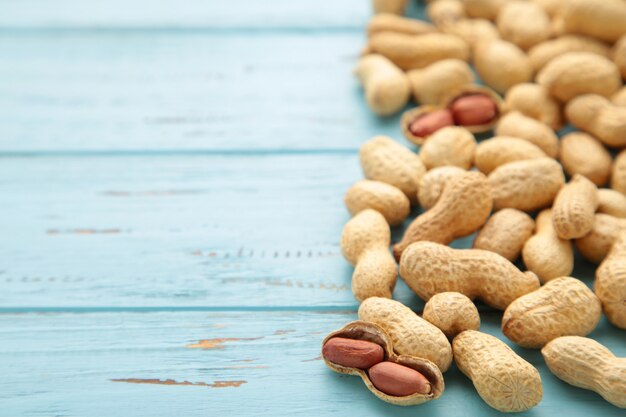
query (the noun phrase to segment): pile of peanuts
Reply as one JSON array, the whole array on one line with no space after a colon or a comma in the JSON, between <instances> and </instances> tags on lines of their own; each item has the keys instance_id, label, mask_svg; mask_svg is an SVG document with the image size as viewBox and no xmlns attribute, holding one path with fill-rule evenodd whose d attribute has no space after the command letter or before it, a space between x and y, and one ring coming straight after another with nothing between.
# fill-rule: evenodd
<instances>
[{"instance_id":1,"label":"pile of peanuts","mask_svg":"<svg viewBox=\"0 0 626 417\"><path fill-rule=\"evenodd\" d=\"M439 398L445 389L443 375L453 363L472 381L480 397L493 408L505 412L525 411L537 405L544 395L539 371L496 337L480 332L480 316L473 299L503 312L501 327L503 335L521 347L540 350L550 371L568 384L595 391L614 406L626 408L626 358L619 358L595 340L585 337L597 327L603 311L611 325L626 330L626 86L626 0L430 0L426 10L431 22L402 17L408 0L373 0L375 13L368 26L368 41L355 72L362 85L368 106L378 115L391 115L404 110L412 96L419 105L401 115L401 130L407 140L420 147L419 154L384 135L369 140L360 148L360 161L365 179L354 184L345 194L345 203L353 218L345 225L341 239L342 254L353 265L352 290L359 303L358 319L325 337L322 350L323 360L333 371L361 376L367 388L382 400L399 405L413 405ZM398 275L426 303L422 317L391 297ZM573 276L574 251L597 265L593 290ZM418 205L424 211L409 223L401 240L391 247L391 226L401 226ZM452 249L450 242L476 233L472 249ZM494 132L478 144L474 134ZM470 61L484 85L478 85Z\"/></svg>"}]
</instances>

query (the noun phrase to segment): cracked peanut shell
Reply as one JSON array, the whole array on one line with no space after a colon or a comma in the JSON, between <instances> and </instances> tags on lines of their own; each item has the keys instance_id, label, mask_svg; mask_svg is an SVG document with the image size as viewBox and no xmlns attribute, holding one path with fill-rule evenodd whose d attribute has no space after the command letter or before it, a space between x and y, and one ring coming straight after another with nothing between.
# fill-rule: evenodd
<instances>
[{"instance_id":1,"label":"cracked peanut shell","mask_svg":"<svg viewBox=\"0 0 626 417\"><path fill-rule=\"evenodd\" d=\"M421 357L395 354L391 339L384 329L376 324L359 320L349 323L342 328L331 333L322 342L323 347L329 339L336 337L368 341L382 346L385 352L385 360L414 369L426 377L431 385L431 392L427 394L415 394L403 397L391 396L377 389L370 380L367 371L362 369L345 367L331 362L322 356L327 367L338 373L360 376L368 389L381 400L393 404L403 406L418 405L439 398L445 389L443 376L439 368L432 362Z\"/></svg>"}]
</instances>

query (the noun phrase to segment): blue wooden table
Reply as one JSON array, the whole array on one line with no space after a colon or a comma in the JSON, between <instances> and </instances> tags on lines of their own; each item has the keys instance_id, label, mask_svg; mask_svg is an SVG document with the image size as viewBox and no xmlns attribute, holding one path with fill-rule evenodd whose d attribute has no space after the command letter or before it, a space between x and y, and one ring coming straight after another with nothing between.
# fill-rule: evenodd
<instances>
[{"instance_id":1,"label":"blue wooden table","mask_svg":"<svg viewBox=\"0 0 626 417\"><path fill-rule=\"evenodd\" d=\"M378 401L357 378L332 374L318 357L323 335L356 318L357 304L350 291L351 268L341 257L338 245L340 230L349 217L342 203L343 192L361 176L356 153L361 142L378 133L400 138L398 118L378 119L369 113L351 71L364 40L364 27L370 14L367 0L267 0L163 0L159 2L115 0L0 0L0 8L0 388L0 416L184 416L261 415L326 416L358 412L361 416L411 416L495 415L455 367L446 374L446 392L441 399L419 407L400 408ZM545 389L544 401L527 415L616 416L624 414L593 393L567 386L549 373L538 351L514 349L540 369ZM591 335L624 357L624 334L603 321ZM499 336L500 314L482 307L483 330ZM419 311L424 305L400 282L394 296ZM580 262L576 269L591 284L590 265Z\"/></svg>"}]
</instances>

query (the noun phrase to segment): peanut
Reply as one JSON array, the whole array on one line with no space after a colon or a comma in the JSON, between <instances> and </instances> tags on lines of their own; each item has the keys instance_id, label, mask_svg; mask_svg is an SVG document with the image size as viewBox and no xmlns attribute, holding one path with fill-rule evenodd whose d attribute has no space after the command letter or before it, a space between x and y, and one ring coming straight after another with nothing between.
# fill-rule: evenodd
<instances>
[{"instance_id":1,"label":"peanut","mask_svg":"<svg viewBox=\"0 0 626 417\"><path fill-rule=\"evenodd\" d=\"M548 209L540 212L536 219L536 234L527 240L523 247L522 256L526 267L537 275L543 284L555 278L568 275L572 273L574 266L574 255L571 242L559 238L554 229L552 218L552 210Z\"/></svg>"},{"instance_id":2,"label":"peanut","mask_svg":"<svg viewBox=\"0 0 626 417\"><path fill-rule=\"evenodd\" d=\"M610 189L598 189L598 205L597 212L606 214L620 218L626 218L626 196L620 192Z\"/></svg>"},{"instance_id":3,"label":"peanut","mask_svg":"<svg viewBox=\"0 0 626 417\"><path fill-rule=\"evenodd\" d=\"M429 360L436 364L442 372L447 371L452 361L452 353L450 344L442 331L416 314L409 308L397 301L376 297L370 297L362 302L358 310L359 319L376 324L383 328L391 338L395 352L401 355L407 355L421 357Z\"/></svg>"},{"instance_id":4,"label":"peanut","mask_svg":"<svg viewBox=\"0 0 626 417\"><path fill-rule=\"evenodd\" d=\"M502 100L498 94L489 88L481 86L468 84L451 91L444 100L445 107L451 111L455 124L459 125L464 127L473 133L480 133L491 130L498 120L501 112Z\"/></svg>"},{"instance_id":5,"label":"peanut","mask_svg":"<svg viewBox=\"0 0 626 417\"><path fill-rule=\"evenodd\" d=\"M539 6L531 2L517 0L506 2L499 10L496 21L498 29L503 39L513 43L522 49L525 50L548 39L551 35L551 22L547 13Z\"/></svg>"},{"instance_id":6,"label":"peanut","mask_svg":"<svg viewBox=\"0 0 626 417\"><path fill-rule=\"evenodd\" d=\"M487 124L497 117L498 111L495 101L489 96L481 94L469 94L458 97L451 103L450 108L455 124L462 126L471 126Z\"/></svg>"},{"instance_id":7,"label":"peanut","mask_svg":"<svg viewBox=\"0 0 626 417\"><path fill-rule=\"evenodd\" d=\"M516 412L525 411L535 406L541 401L543 393L541 378L536 368L519 356L508 346L496 337L473 330L467 330L458 335L453 342L454 358L459 370L471 380L481 398L490 406L502 412Z\"/></svg>"},{"instance_id":8,"label":"peanut","mask_svg":"<svg viewBox=\"0 0 626 417\"><path fill-rule=\"evenodd\" d=\"M434 63L422 69L411 70L407 74L415 100L422 104L440 104L445 96L452 90L455 90L474 81L474 76L468 64L462 60L454 59L446 59Z\"/></svg>"},{"instance_id":9,"label":"peanut","mask_svg":"<svg viewBox=\"0 0 626 417\"><path fill-rule=\"evenodd\" d=\"M429 394L431 390L431 386L427 378L417 371L411 368L392 362L382 362L373 366L368 372L369 377L374 386L379 390L388 395L400 397L409 396L415 394Z\"/></svg>"},{"instance_id":10,"label":"peanut","mask_svg":"<svg viewBox=\"0 0 626 417\"><path fill-rule=\"evenodd\" d=\"M521 83L512 87L507 91L505 101L505 111L517 111L528 117L547 125L554 130L560 129L562 125L561 109L559 103L550 96L545 88L537 84L531 83Z\"/></svg>"},{"instance_id":11,"label":"peanut","mask_svg":"<svg viewBox=\"0 0 626 417\"><path fill-rule=\"evenodd\" d=\"M611 101L614 105L622 107L626 107L626 86L624 87L623 87L611 97Z\"/></svg>"},{"instance_id":12,"label":"peanut","mask_svg":"<svg viewBox=\"0 0 626 417\"><path fill-rule=\"evenodd\" d=\"M325 359L338 365L345 367L363 369L367 369L383 361L385 356L383 348L378 344L369 341L352 339L338 337L334 337L329 340L323 345L322 354Z\"/></svg>"},{"instance_id":13,"label":"peanut","mask_svg":"<svg viewBox=\"0 0 626 417\"><path fill-rule=\"evenodd\" d=\"M427 169L449 165L458 166L464 169L469 169L472 165L474 158L474 152L476 148L476 141L473 135L467 130L461 127L449 126L440 129L427 138L421 148L419 155Z\"/></svg>"},{"instance_id":14,"label":"peanut","mask_svg":"<svg viewBox=\"0 0 626 417\"><path fill-rule=\"evenodd\" d=\"M626 81L626 34L624 34L618 41L615 45L612 52L612 57L613 61L620 71L622 78Z\"/></svg>"},{"instance_id":15,"label":"peanut","mask_svg":"<svg viewBox=\"0 0 626 417\"><path fill-rule=\"evenodd\" d=\"M515 299L539 288L539 279L531 272L522 273L510 262L496 253L477 249L461 249L457 250L433 242L421 241L412 244L405 250L400 261L400 275L407 284L421 299L428 300L437 293L453 291L461 293L472 299L478 298L492 307L503 310Z\"/></svg>"},{"instance_id":16,"label":"peanut","mask_svg":"<svg viewBox=\"0 0 626 417\"><path fill-rule=\"evenodd\" d=\"M595 329L601 317L601 303L594 293L580 280L570 277L560 277L550 281L537 290L522 296L510 304L505 311L502 320L502 332L507 338L525 348L540 348L550 341L561 336L572 335L585 336Z\"/></svg>"},{"instance_id":17,"label":"peanut","mask_svg":"<svg viewBox=\"0 0 626 417\"><path fill-rule=\"evenodd\" d=\"M410 35L394 32L382 32L373 35L370 39L369 46L372 52L385 56L403 70L407 70L425 67L439 60L453 58L467 61L469 57L469 47L466 42L456 36L438 33L428 33L420 35Z\"/></svg>"},{"instance_id":18,"label":"peanut","mask_svg":"<svg viewBox=\"0 0 626 417\"><path fill-rule=\"evenodd\" d=\"M390 184L402 190L412 203L417 203L417 187L421 178L426 171L425 167L418 156L405 147L385 136L377 136L362 145L360 151L360 160L363 172L366 178L383 182Z\"/></svg>"},{"instance_id":19,"label":"peanut","mask_svg":"<svg viewBox=\"0 0 626 417\"><path fill-rule=\"evenodd\" d=\"M541 148L550 158L557 158L559 144L557 136L549 126L534 119L526 116L517 111L512 111L501 117L496 127L495 134L499 136L512 136L526 140Z\"/></svg>"},{"instance_id":20,"label":"peanut","mask_svg":"<svg viewBox=\"0 0 626 417\"><path fill-rule=\"evenodd\" d=\"M617 91L621 86L621 80L619 72L615 64L607 58L590 52L570 52L558 56L548 62L536 76L536 81L547 89L551 95L562 102L566 102L579 95L586 94L597 94L608 97Z\"/></svg>"},{"instance_id":21,"label":"peanut","mask_svg":"<svg viewBox=\"0 0 626 417\"><path fill-rule=\"evenodd\" d=\"M538 5L552 18L557 15L560 10L562 4L564 0L531 0Z\"/></svg>"},{"instance_id":22,"label":"peanut","mask_svg":"<svg viewBox=\"0 0 626 417\"><path fill-rule=\"evenodd\" d=\"M605 258L620 232L626 231L626 219L616 217L606 214L599 213L595 215L594 226L591 232L585 236L575 241L576 247L582 256L591 262L595 263L599 263Z\"/></svg>"},{"instance_id":23,"label":"peanut","mask_svg":"<svg viewBox=\"0 0 626 417\"><path fill-rule=\"evenodd\" d=\"M508 0L462 0L464 6L466 11L467 15L474 18L482 18L491 20L495 19L500 9Z\"/></svg>"},{"instance_id":24,"label":"peanut","mask_svg":"<svg viewBox=\"0 0 626 417\"><path fill-rule=\"evenodd\" d=\"M612 159L610 154L601 143L590 135L580 132L575 132L565 135L560 142L560 160L566 173L571 176L578 174L583 175L598 186L602 186L608 181L611 171Z\"/></svg>"},{"instance_id":25,"label":"peanut","mask_svg":"<svg viewBox=\"0 0 626 417\"><path fill-rule=\"evenodd\" d=\"M499 38L499 32L493 23L485 19L472 19L466 18L464 6L460 0L440 0L430 3L427 7L427 14L431 20L441 32L458 36L473 46L480 41Z\"/></svg>"},{"instance_id":26,"label":"peanut","mask_svg":"<svg viewBox=\"0 0 626 417\"><path fill-rule=\"evenodd\" d=\"M431 106L421 106L407 111L402 115L401 124L405 137L413 143L419 145L423 143L427 137L442 128L448 126L452 126L454 122L452 114L449 110L434 108Z\"/></svg>"},{"instance_id":27,"label":"peanut","mask_svg":"<svg viewBox=\"0 0 626 417\"><path fill-rule=\"evenodd\" d=\"M437 365L426 359L420 357L401 355L396 355L389 335L380 327L373 323L362 321L353 321L342 328L329 334L322 343L323 347L322 357L327 367L338 373L360 376L368 389L380 399L392 404L404 406L421 404L440 397L445 388L443 377ZM324 353L326 346L337 338L343 338L355 341L361 341L374 344L383 347L385 362L379 362L377 366L383 363L393 363L420 373L427 381L420 380L420 387L413 394L401 396L391 395L377 388L368 374L368 370L356 367L344 366L338 364L329 359ZM393 379L391 385L397 387L399 382L403 379ZM430 390L426 390L426 384L430 384ZM387 375L394 376L393 372ZM389 385L383 385L383 389ZM364 362L360 361L357 365Z\"/></svg>"},{"instance_id":28,"label":"peanut","mask_svg":"<svg viewBox=\"0 0 626 417\"><path fill-rule=\"evenodd\" d=\"M626 194L626 150L621 150L617 156L614 161L612 169L611 182L611 188L622 193L622 194Z\"/></svg>"},{"instance_id":29,"label":"peanut","mask_svg":"<svg viewBox=\"0 0 626 417\"><path fill-rule=\"evenodd\" d=\"M413 242L424 240L447 244L457 238L471 234L484 224L490 214L492 207L491 189L484 175L477 172L467 172L453 178L453 180L447 182L440 197L432 208L419 216L409 225L401 241L393 246L394 257L399 260L404 249Z\"/></svg>"},{"instance_id":30,"label":"peanut","mask_svg":"<svg viewBox=\"0 0 626 417\"><path fill-rule=\"evenodd\" d=\"M611 323L620 328L626 329L626 233L622 232L618 236L610 251L596 271L596 279L594 285L594 289L596 294L600 300L605 314Z\"/></svg>"},{"instance_id":31,"label":"peanut","mask_svg":"<svg viewBox=\"0 0 626 417\"><path fill-rule=\"evenodd\" d=\"M469 298L464 295L457 292L445 292L434 295L424 306L423 318L439 328L451 340L458 334L465 330L479 330L480 326L480 317L477 308Z\"/></svg>"},{"instance_id":32,"label":"peanut","mask_svg":"<svg viewBox=\"0 0 626 417\"><path fill-rule=\"evenodd\" d=\"M626 3L622 0L568 0L564 2L559 14L560 24L566 33L576 33L591 36L600 40L610 42L616 42L622 35L626 34Z\"/></svg>"},{"instance_id":33,"label":"peanut","mask_svg":"<svg viewBox=\"0 0 626 417\"><path fill-rule=\"evenodd\" d=\"M372 0L373 8L375 14L382 13L388 13L400 15L403 15L405 11L407 3L407 0Z\"/></svg>"},{"instance_id":34,"label":"peanut","mask_svg":"<svg viewBox=\"0 0 626 417\"><path fill-rule=\"evenodd\" d=\"M553 59L564 54L572 52L587 52L596 54L604 57L608 57L610 53L609 47L605 44L592 38L580 35L567 35L543 42L531 48L528 52L528 56L530 60L531 64L535 71L539 71L543 68Z\"/></svg>"},{"instance_id":35,"label":"peanut","mask_svg":"<svg viewBox=\"0 0 626 417\"><path fill-rule=\"evenodd\" d=\"M397 32L412 35L418 35L426 33L435 32L436 28L431 24L420 20L407 18L395 14L385 13L374 14L367 26L368 35L371 36L377 33L389 31Z\"/></svg>"},{"instance_id":36,"label":"peanut","mask_svg":"<svg viewBox=\"0 0 626 417\"><path fill-rule=\"evenodd\" d=\"M371 110L377 114L383 116L391 115L404 108L409 99L410 93L410 86L407 78L403 71L398 68L390 61L381 55L372 54L361 57L355 71L365 90L366 101Z\"/></svg>"},{"instance_id":37,"label":"peanut","mask_svg":"<svg viewBox=\"0 0 626 417\"><path fill-rule=\"evenodd\" d=\"M489 174L488 179L492 189L493 205L496 210L509 207L529 212L545 207L551 204L559 190L564 183L564 175L560 164L551 158L538 158L507 163L497 168Z\"/></svg>"},{"instance_id":38,"label":"peanut","mask_svg":"<svg viewBox=\"0 0 626 417\"><path fill-rule=\"evenodd\" d=\"M514 262L519 256L525 243L531 236L535 227L535 222L529 215L519 210L507 208L494 213L477 235L473 243L473 248L478 249L487 250L498 254L510 261Z\"/></svg>"},{"instance_id":39,"label":"peanut","mask_svg":"<svg viewBox=\"0 0 626 417\"><path fill-rule=\"evenodd\" d=\"M442 29L442 28L465 18L466 17L464 7L460 0L437 0L427 5L426 12L431 22L433 22L437 28Z\"/></svg>"},{"instance_id":40,"label":"peanut","mask_svg":"<svg viewBox=\"0 0 626 417\"><path fill-rule=\"evenodd\" d=\"M352 278L352 290L356 299L360 301L372 296L379 296L391 298L397 276L397 267L388 250L390 242L390 229L385 219L379 212L369 209L360 212L345 225L341 238L341 249L345 258L355 266Z\"/></svg>"},{"instance_id":41,"label":"peanut","mask_svg":"<svg viewBox=\"0 0 626 417\"><path fill-rule=\"evenodd\" d=\"M454 166L442 166L428 171L421 179L418 188L418 196L419 204L425 209L430 209L438 200L445 184L450 179L466 172L464 169Z\"/></svg>"},{"instance_id":42,"label":"peanut","mask_svg":"<svg viewBox=\"0 0 626 417\"><path fill-rule=\"evenodd\" d=\"M607 401L620 408L626 408L626 358L617 358L609 349L592 339L576 336L563 336L555 339L542 348L541 352L551 372L560 379L571 385L593 391L599 394Z\"/></svg>"},{"instance_id":43,"label":"peanut","mask_svg":"<svg viewBox=\"0 0 626 417\"><path fill-rule=\"evenodd\" d=\"M479 171L488 174L500 166L510 162L530 159L543 158L547 156L539 147L526 140L518 138L506 136L496 136L492 138L481 142L477 147L474 157L475 165Z\"/></svg>"},{"instance_id":44,"label":"peanut","mask_svg":"<svg viewBox=\"0 0 626 417\"><path fill-rule=\"evenodd\" d=\"M529 82L532 78L533 71L529 60L525 53L515 45L503 40L495 39L477 43L474 49L474 61L475 67L481 79L489 86L503 95L510 88L515 85L520 83Z\"/></svg>"},{"instance_id":45,"label":"peanut","mask_svg":"<svg viewBox=\"0 0 626 417\"><path fill-rule=\"evenodd\" d=\"M499 32L495 25L490 21L483 19L463 19L438 26L442 32L460 37L470 44L472 47L476 46L479 42L487 41L499 38ZM434 4L438 4L442 1L439 1Z\"/></svg>"},{"instance_id":46,"label":"peanut","mask_svg":"<svg viewBox=\"0 0 626 417\"><path fill-rule=\"evenodd\" d=\"M346 206L351 215L355 215L360 212L366 209L373 209L382 214L390 225L394 226L402 223L410 213L410 201L403 192L396 187L379 181L362 180L355 183L346 193L344 200Z\"/></svg>"},{"instance_id":47,"label":"peanut","mask_svg":"<svg viewBox=\"0 0 626 417\"><path fill-rule=\"evenodd\" d=\"M591 134L608 146L615 147L621 147L626 146L626 108L615 105L605 98L599 95L587 94L574 98L567 104L565 112L567 117L571 124L578 128Z\"/></svg>"},{"instance_id":48,"label":"peanut","mask_svg":"<svg viewBox=\"0 0 626 417\"><path fill-rule=\"evenodd\" d=\"M554 201L552 211L554 228L558 236L562 239L574 239L582 237L589 233L593 228L593 224L595 219L594 214L598 206L597 187L585 177L577 173L566 185L561 188Z\"/></svg>"}]
</instances>

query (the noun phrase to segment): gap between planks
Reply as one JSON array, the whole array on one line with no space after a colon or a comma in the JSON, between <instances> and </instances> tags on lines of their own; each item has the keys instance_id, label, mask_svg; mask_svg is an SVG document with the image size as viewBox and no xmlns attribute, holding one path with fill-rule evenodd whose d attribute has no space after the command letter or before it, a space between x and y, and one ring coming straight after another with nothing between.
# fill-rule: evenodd
<instances>
[{"instance_id":1,"label":"gap between planks","mask_svg":"<svg viewBox=\"0 0 626 417\"><path fill-rule=\"evenodd\" d=\"M180 312L241 312L245 313L264 312L273 313L277 312L296 313L341 314L356 314L358 310L358 303L347 305L313 306L125 306L65 307L0 307L0 315L21 314L88 314L111 313L150 313L171 312L175 313ZM501 315L503 313L481 303L476 306L480 313L489 316ZM420 315L424 312L420 309L414 311Z\"/></svg>"},{"instance_id":2,"label":"gap between planks","mask_svg":"<svg viewBox=\"0 0 626 417\"><path fill-rule=\"evenodd\" d=\"M139 157L147 156L156 157L192 157L215 156L231 157L248 156L269 156L292 155L354 155L358 152L359 148L355 148L284 149L279 148L273 149L165 149L143 150L71 150L57 151L53 150L15 151L0 151L0 158L30 158L63 157Z\"/></svg>"},{"instance_id":3,"label":"gap between planks","mask_svg":"<svg viewBox=\"0 0 626 417\"><path fill-rule=\"evenodd\" d=\"M362 33L366 30L364 24L350 26L313 26L309 27L299 26L268 27L254 26L233 27L183 26L158 26L154 27L124 26L119 27L111 26L67 27L46 26L38 27L27 26L5 27L0 27L0 36L16 36L45 35L50 36L83 35L161 35L176 36L199 35L237 36L248 35L253 36L283 34L304 34L308 35L342 33Z\"/></svg>"},{"instance_id":4,"label":"gap between planks","mask_svg":"<svg viewBox=\"0 0 626 417\"><path fill-rule=\"evenodd\" d=\"M359 305L355 304L351 305L319 306L206 306L128 306L106 307L0 307L0 314L24 314L33 313L37 314L56 313L75 313L79 314L98 313L143 313L166 312L303 312L326 313L356 313Z\"/></svg>"}]
</instances>

